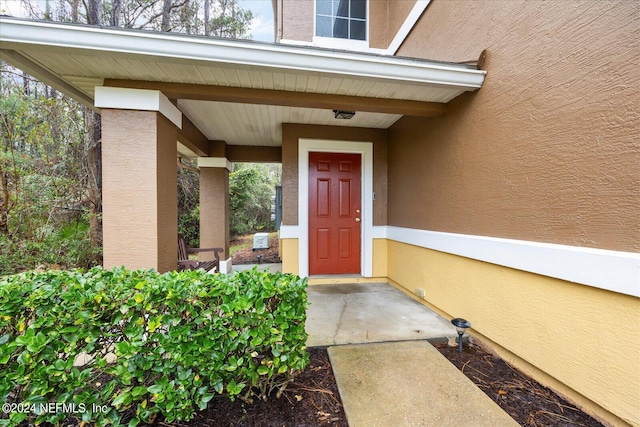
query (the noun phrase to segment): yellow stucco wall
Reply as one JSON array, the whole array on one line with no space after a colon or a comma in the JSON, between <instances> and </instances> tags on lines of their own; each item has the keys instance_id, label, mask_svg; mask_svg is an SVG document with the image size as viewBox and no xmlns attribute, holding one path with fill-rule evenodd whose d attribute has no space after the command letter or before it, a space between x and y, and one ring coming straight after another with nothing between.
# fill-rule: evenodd
<instances>
[{"instance_id":1,"label":"yellow stucco wall","mask_svg":"<svg viewBox=\"0 0 640 427\"><path fill-rule=\"evenodd\" d=\"M387 249L388 247L386 239L373 239L373 270L372 272L374 277L387 277Z\"/></svg>"},{"instance_id":2,"label":"yellow stucco wall","mask_svg":"<svg viewBox=\"0 0 640 427\"><path fill-rule=\"evenodd\" d=\"M298 239L286 238L288 239L280 239L280 254L282 261L282 271L285 273L299 274L299 264Z\"/></svg>"},{"instance_id":3,"label":"yellow stucco wall","mask_svg":"<svg viewBox=\"0 0 640 427\"><path fill-rule=\"evenodd\" d=\"M387 277L411 293L418 287L425 290L425 301L449 317L464 317L472 323L472 334L477 333L507 350L502 355L512 356L510 362L544 383L558 389L594 415L617 424L623 421L632 425L640 426L640 299L492 264L392 241L386 241ZM529 363L567 387L551 384L536 370L526 371ZM375 240L374 257L384 251L385 243Z\"/></svg>"}]
</instances>

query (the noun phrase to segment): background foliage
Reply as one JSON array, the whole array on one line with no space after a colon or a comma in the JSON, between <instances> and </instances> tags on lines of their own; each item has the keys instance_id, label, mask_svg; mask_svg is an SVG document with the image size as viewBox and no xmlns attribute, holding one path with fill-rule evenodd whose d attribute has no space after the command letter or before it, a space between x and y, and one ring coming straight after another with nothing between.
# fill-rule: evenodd
<instances>
[{"instance_id":1,"label":"background foliage","mask_svg":"<svg viewBox=\"0 0 640 427\"><path fill-rule=\"evenodd\" d=\"M63 267L87 267L100 264L102 247L101 198L101 145L100 116L5 63L0 63L0 275L31 269L43 265L59 265ZM253 17L252 12L244 10L236 0L19 0L24 15L29 18L160 31L167 31L223 37L245 38ZM193 246L198 246L198 175L187 169L178 168L178 191L179 229ZM260 221L252 220L252 227L264 227ZM0 8L8 1L0 0Z\"/></svg>"},{"instance_id":2,"label":"background foliage","mask_svg":"<svg viewBox=\"0 0 640 427\"><path fill-rule=\"evenodd\" d=\"M88 271L57 271L31 272L5 277L0 280L0 395L2 402L36 404L51 402L85 405L87 411L78 414L13 412L10 416L0 414L0 425L16 425L26 420L31 425L47 421L57 425L78 425L82 421L98 425L151 423L159 417L167 422L191 419L195 411L204 409L216 393L244 399L265 398L272 392L281 393L294 375L306 366L309 357L305 348L306 280L289 274L248 271L232 275L210 275L201 270L161 274L151 271L106 270L95 268ZM103 412L92 412L93 404L108 408Z\"/></svg>"},{"instance_id":3,"label":"background foliage","mask_svg":"<svg viewBox=\"0 0 640 427\"><path fill-rule=\"evenodd\" d=\"M0 275L32 267L42 263L81 266L86 266L96 262L95 253L90 245L87 200L87 161L82 108L67 98L61 98L44 86L32 83L28 93L12 78L3 78L0 88Z\"/></svg>"},{"instance_id":4,"label":"background foliage","mask_svg":"<svg viewBox=\"0 0 640 427\"><path fill-rule=\"evenodd\" d=\"M234 169L229 178L230 196L230 231L233 236L255 232L266 232L275 230L275 224L271 217L273 199L275 195L275 186L280 184L281 178L281 168L279 164L234 164Z\"/></svg>"}]
</instances>

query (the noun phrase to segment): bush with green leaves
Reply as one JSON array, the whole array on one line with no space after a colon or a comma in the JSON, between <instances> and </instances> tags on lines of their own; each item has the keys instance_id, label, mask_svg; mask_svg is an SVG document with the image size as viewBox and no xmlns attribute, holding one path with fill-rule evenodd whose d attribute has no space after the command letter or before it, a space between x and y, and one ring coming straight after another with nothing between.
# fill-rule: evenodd
<instances>
[{"instance_id":1,"label":"bush with green leaves","mask_svg":"<svg viewBox=\"0 0 640 427\"><path fill-rule=\"evenodd\" d=\"M233 275L212 275L199 271L159 273L153 271L94 268L90 270L30 272L0 278L0 400L13 406L14 412L0 416L0 425L17 425L26 420L30 425L47 421L57 425L81 420L95 425L151 423L159 417L168 422L192 419L196 410L206 408L209 401L218 394L249 400L256 397L266 399L273 391L278 396L309 360L305 346L306 280L290 274L259 272L255 269ZM60 405L52 412L52 405Z\"/></svg>"}]
</instances>

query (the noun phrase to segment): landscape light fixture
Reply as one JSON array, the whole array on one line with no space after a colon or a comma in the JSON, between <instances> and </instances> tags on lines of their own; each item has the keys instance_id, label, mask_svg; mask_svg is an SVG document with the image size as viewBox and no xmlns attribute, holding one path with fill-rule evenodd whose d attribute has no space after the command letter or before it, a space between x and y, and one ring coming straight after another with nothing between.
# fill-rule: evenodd
<instances>
[{"instance_id":1,"label":"landscape light fixture","mask_svg":"<svg viewBox=\"0 0 640 427\"><path fill-rule=\"evenodd\" d=\"M462 351L462 337L465 332L467 328L471 327L471 323L468 321L462 318L455 318L451 320L451 322L456 328L458 335L458 344L459 342L458 349L459 353L463 352Z\"/></svg>"},{"instance_id":2,"label":"landscape light fixture","mask_svg":"<svg viewBox=\"0 0 640 427\"><path fill-rule=\"evenodd\" d=\"M333 110L335 119L348 119L346 120L353 118L355 114L355 111L335 110Z\"/></svg>"}]
</instances>

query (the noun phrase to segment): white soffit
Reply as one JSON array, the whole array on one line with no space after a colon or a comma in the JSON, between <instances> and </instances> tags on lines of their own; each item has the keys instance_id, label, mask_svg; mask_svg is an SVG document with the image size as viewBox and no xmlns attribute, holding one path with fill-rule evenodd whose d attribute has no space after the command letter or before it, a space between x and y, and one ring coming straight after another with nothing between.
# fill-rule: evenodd
<instances>
[{"instance_id":1,"label":"white soffit","mask_svg":"<svg viewBox=\"0 0 640 427\"><path fill-rule=\"evenodd\" d=\"M379 79L400 83L404 82L453 87L464 90L472 91L481 88L486 72L459 65L405 58L275 44L163 33L26 20L9 17L0 17L2 49L17 51L36 62L39 54L46 54L48 48L85 55L125 54L140 59L146 58L150 60L177 59L193 62L242 67L248 71L256 67L265 70L284 70L332 75Z\"/></svg>"},{"instance_id":2,"label":"white soffit","mask_svg":"<svg viewBox=\"0 0 640 427\"><path fill-rule=\"evenodd\" d=\"M402 116L358 111L351 120L337 120L332 110L266 105L186 100L178 100L178 106L183 112L209 140L223 140L233 145L257 145L280 146L282 138L281 123L310 124L333 126L387 129ZM224 126L219 125L224 122Z\"/></svg>"}]
</instances>

